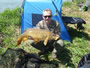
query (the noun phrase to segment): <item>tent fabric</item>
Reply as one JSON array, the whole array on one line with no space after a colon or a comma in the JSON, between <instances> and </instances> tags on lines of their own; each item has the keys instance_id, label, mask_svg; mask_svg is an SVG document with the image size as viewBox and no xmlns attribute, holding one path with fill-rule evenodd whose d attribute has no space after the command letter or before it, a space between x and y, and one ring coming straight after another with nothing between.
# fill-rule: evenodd
<instances>
[{"instance_id":1,"label":"tent fabric","mask_svg":"<svg viewBox=\"0 0 90 68\"><path fill-rule=\"evenodd\" d=\"M51 9L52 11L52 15L53 15L52 19L55 20L57 20L59 22L60 26L61 34L60 33L60 38L63 38L61 39L66 40L72 42L72 41L67 31L61 18L62 14L61 16L62 2L62 0L30 0L26 0L24 3L23 12L21 18L21 33L25 32L23 31L29 28L35 27L36 24L41 20L42 20L42 11L47 8ZM53 14L57 13L57 15L56 16ZM55 3L53 5L52 1ZM57 11L58 9L58 13Z\"/></svg>"}]
</instances>

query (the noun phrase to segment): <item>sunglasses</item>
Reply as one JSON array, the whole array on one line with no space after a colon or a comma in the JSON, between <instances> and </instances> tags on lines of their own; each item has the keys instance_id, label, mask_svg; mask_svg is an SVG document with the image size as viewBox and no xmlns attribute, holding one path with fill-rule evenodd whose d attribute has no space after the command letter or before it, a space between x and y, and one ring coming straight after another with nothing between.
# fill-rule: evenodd
<instances>
[{"instance_id":1,"label":"sunglasses","mask_svg":"<svg viewBox=\"0 0 90 68\"><path fill-rule=\"evenodd\" d=\"M44 16L44 18L48 18L46 17L50 18L53 17L51 15L49 16Z\"/></svg>"}]
</instances>

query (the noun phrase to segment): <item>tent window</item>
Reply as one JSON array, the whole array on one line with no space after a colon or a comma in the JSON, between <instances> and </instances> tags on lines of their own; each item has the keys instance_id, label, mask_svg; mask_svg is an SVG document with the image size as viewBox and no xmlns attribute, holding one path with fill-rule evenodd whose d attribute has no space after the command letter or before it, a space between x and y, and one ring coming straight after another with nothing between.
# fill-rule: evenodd
<instances>
[{"instance_id":1,"label":"tent window","mask_svg":"<svg viewBox=\"0 0 90 68\"><path fill-rule=\"evenodd\" d=\"M37 23L41 20L42 20L42 15L40 14L32 14L32 25L35 26L36 26Z\"/></svg>"}]
</instances>

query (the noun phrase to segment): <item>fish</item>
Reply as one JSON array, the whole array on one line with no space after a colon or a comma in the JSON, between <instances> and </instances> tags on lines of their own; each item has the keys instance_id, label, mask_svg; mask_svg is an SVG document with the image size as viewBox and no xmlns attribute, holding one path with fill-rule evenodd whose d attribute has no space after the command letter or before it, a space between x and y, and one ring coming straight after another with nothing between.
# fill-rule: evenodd
<instances>
[{"instance_id":1,"label":"fish","mask_svg":"<svg viewBox=\"0 0 90 68\"><path fill-rule=\"evenodd\" d=\"M34 44L36 44L41 41L43 41L44 45L46 46L48 42L48 40L58 40L60 36L53 33L46 29L38 29L34 28L30 28L26 30L25 30L23 34L20 35L17 39L17 46L21 44L22 40L24 42L28 40L33 40L34 42Z\"/></svg>"}]
</instances>

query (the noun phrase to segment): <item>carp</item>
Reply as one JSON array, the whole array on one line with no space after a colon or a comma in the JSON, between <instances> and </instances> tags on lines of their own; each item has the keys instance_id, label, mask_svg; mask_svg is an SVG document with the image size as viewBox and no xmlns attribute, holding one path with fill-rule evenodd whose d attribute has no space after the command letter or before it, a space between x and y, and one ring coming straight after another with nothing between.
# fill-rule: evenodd
<instances>
[{"instance_id":1,"label":"carp","mask_svg":"<svg viewBox=\"0 0 90 68\"><path fill-rule=\"evenodd\" d=\"M50 31L45 29L40 29L30 28L28 29L22 34L18 37L17 41L17 45L20 45L22 41L24 42L28 40L34 40L35 45L36 44L41 41L43 41L45 46L47 45L48 40L58 40L59 39L59 35L56 35L51 32Z\"/></svg>"}]
</instances>

